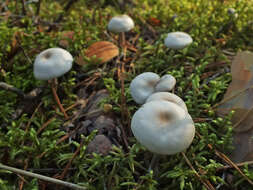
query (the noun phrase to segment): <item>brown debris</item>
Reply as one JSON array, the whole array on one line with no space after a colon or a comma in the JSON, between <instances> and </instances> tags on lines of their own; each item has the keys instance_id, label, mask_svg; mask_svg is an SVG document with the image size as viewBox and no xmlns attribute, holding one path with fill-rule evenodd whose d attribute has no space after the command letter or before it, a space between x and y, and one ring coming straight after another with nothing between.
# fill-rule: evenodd
<instances>
[{"instance_id":1,"label":"brown debris","mask_svg":"<svg viewBox=\"0 0 253 190\"><path fill-rule=\"evenodd\" d=\"M236 162L241 162L253 159L253 142L252 138L253 134L253 115L252 117L253 109L253 104L252 99L253 95L253 91L252 87L253 83L253 68L252 70L253 53L245 51L245 52L239 52L233 61L231 68L232 80L222 101L213 107L218 107L217 111L219 115L223 116L227 114L232 110L236 111L233 116L232 121L234 125L233 127L235 132L234 137L234 143L235 149L232 155L232 160Z\"/></svg>"},{"instance_id":2,"label":"brown debris","mask_svg":"<svg viewBox=\"0 0 253 190\"><path fill-rule=\"evenodd\" d=\"M106 41L100 41L94 43L90 46L87 49L84 53L84 55L90 58L94 57L95 55L95 61L101 64L104 63L105 63L111 60L115 57L119 55L119 50L117 46L110 42ZM80 65L83 65L87 63L83 60L83 59L82 55L79 55L76 62Z\"/></svg>"},{"instance_id":3,"label":"brown debris","mask_svg":"<svg viewBox=\"0 0 253 190\"><path fill-rule=\"evenodd\" d=\"M107 155L111 150L112 144L111 142L106 136L102 135L98 135L88 144L87 149L87 153L93 153L93 152L98 154Z\"/></svg>"}]
</instances>

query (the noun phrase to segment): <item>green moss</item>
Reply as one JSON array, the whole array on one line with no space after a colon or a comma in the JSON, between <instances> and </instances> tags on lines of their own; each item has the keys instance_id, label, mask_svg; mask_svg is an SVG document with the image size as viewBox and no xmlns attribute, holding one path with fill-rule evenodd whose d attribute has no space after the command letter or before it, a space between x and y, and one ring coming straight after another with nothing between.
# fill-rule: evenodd
<instances>
[{"instance_id":1,"label":"green moss","mask_svg":"<svg viewBox=\"0 0 253 190\"><path fill-rule=\"evenodd\" d=\"M27 16L22 15L22 3L18 2L18 9L16 13L16 1L10 1L7 7L11 14L8 19L0 18L0 58L1 62L0 71L0 80L21 89L26 93L42 84L47 83L35 80L32 71L32 63L39 52L50 47L60 46L63 31L73 31L74 35L67 48L76 59L80 52L94 42L101 40L109 40L106 28L110 17L123 13L130 14L137 26L127 35L127 39L140 35L136 43L137 53L129 51L127 56L133 59L130 66L126 64L127 71L125 81L125 93L127 108L131 116L137 110L137 106L133 101L129 92L129 84L134 77L143 72L151 71L160 74L172 74L177 80L175 93L184 99L190 113L194 119L200 118L204 120L195 123L196 129L202 138L196 136L192 144L185 153L192 165L201 175L201 179L210 181L214 187L222 184L225 189L250 189L250 184L234 169L230 170L235 179L233 185L226 183L222 177L222 173L216 170L225 164L213 151L208 148L208 144L212 144L215 148L224 153L229 154L232 149L232 128L231 119L232 113L223 118L218 117L212 107L221 100L231 80L231 75L227 70L219 67L207 68L210 63L230 62L222 50L227 49L233 52L240 50L252 50L252 35L253 5L252 1L244 0L239 1L173 0L168 1L160 0L142 0L134 2L134 5L126 1L124 7L119 0L94 2L81 0L75 2L69 11L64 11L66 1L53 1L45 0L41 3L40 16L40 30L35 18L36 3L32 3L26 6ZM152 155L131 136L128 137L129 145L129 153L121 147L114 146L112 152L106 156L96 154L90 155L86 154L87 145L94 138L96 131L86 136L80 137L84 142L79 154L73 161L71 166L73 170L69 171L65 180L84 185L91 189L108 189L112 190L125 189L151 190L160 189L205 189L203 184L187 164L180 154L165 156L160 159L158 171L147 171ZM64 122L62 115L57 111L50 89L46 88L42 93L41 108L34 115L25 113L18 118L13 119L13 114L23 100L12 93L0 89L0 160L4 163L24 169L26 159L29 159L29 168L52 168L63 169L73 156L75 151L80 145L80 141L65 141L57 143L67 132L61 128L70 124ZM106 88L109 93L109 97L101 103L110 103L113 107L113 114L118 118L121 112L121 97L120 82L117 76L117 65L115 60L104 65L94 65L90 62L82 67L75 65L72 71L59 79L59 87L61 99L65 107L73 105L77 98L76 91L78 90L76 86L83 78L76 77L83 73L87 79L97 72L101 76L92 87L87 88L88 95L95 91ZM163 43L166 33L177 30L188 32L193 38L194 42L187 48L177 51L165 49ZM0 169L0 185L2 189L12 189L18 186L18 177ZM25 181L24 189L37 189L38 181L34 179ZM60 14L64 14L62 20L57 24L57 28L47 32L49 23L53 24ZM155 36L148 27L152 18L159 19L159 24L151 26L157 34ZM230 7L235 8L238 15L237 19L228 15L226 10ZM245 165L242 169L246 176L253 180L253 172ZM53 118L47 127L38 135L37 131L51 118ZM69 114L75 114L75 107ZM226 40L221 44L217 39ZM211 76L204 76L209 72ZM50 176L50 172L44 174ZM112 34L116 39L117 35Z\"/></svg>"}]
</instances>

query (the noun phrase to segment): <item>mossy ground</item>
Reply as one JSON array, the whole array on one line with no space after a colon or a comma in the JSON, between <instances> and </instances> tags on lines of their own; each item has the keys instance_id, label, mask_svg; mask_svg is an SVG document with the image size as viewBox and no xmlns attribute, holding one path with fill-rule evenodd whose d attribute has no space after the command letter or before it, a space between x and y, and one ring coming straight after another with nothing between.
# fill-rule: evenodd
<instances>
[{"instance_id":1,"label":"mossy ground","mask_svg":"<svg viewBox=\"0 0 253 190\"><path fill-rule=\"evenodd\" d=\"M128 151L120 146L115 146L109 155L103 156L95 154L91 157L86 152L87 144L95 137L96 130L87 136L80 136L78 141L63 141L56 143L68 132L62 128L66 123L63 116L57 109L49 88L45 88L38 102L23 113L17 118L13 115L22 103L22 99L12 92L0 89L0 159L2 163L15 167L26 169L49 176L60 174L81 144L79 153L72 161L71 168L65 176L64 180L86 186L90 189L137 189L160 189L208 189L204 184L209 184L209 188L216 187L220 189L252 189L250 183L236 169L218 170L224 165L228 165L217 151L228 155L232 149L232 125L230 121L231 114L223 119L218 117L212 107L221 100L231 79L229 68L232 57L225 52L233 53L244 50L253 50L253 2L248 0L232 0L228 1L216 0L211 1L201 0L170 0L106 1L65 0L56 1L42 0L38 10L38 3L27 0L23 11L21 1L0 1L0 57L1 63L0 72L0 80L21 89L26 93L45 83L34 79L32 64L37 54L43 50L52 47L60 47L64 31L74 31L73 39L69 39L68 44L66 48L76 59L80 52L94 42L103 40L110 41L118 36L105 31L109 20L112 16L125 13L132 17L136 26L132 31L126 34L126 39L137 51L127 51L127 59L125 67L124 95L126 99L125 103L127 110L122 110L121 102L122 94L120 81L117 74L118 65L122 63L115 60L103 65L98 65L91 61L81 67L75 64L72 70L59 80L60 84L59 91L64 107L69 107L77 101L76 86L79 81L98 76L87 88L88 95L101 89L108 89L109 97L102 102L111 104L113 117L118 118L126 131L131 117L138 107L131 98L129 91L130 81L138 74L149 71L162 75L167 73L173 75L177 80L175 93L185 100L190 114L195 121L197 134L191 146L185 151L185 160L181 153L171 156L163 156L159 162L159 170L154 172L147 170L152 154L139 144L131 134L127 136L129 147ZM55 189L55 186L37 180L25 177L22 188L22 177L0 170L0 189L44 189ZM165 34L172 31L183 31L189 33L195 41L188 47L179 51L168 50L163 44ZM253 180L253 172L245 165L242 170L249 179ZM239 17L227 14L228 8L234 8ZM44 130L38 134L39 130L50 119L50 123ZM125 116L129 119L122 122L121 117L122 112L126 112ZM75 107L67 113L75 115ZM44 172L45 167L52 169Z\"/></svg>"}]
</instances>

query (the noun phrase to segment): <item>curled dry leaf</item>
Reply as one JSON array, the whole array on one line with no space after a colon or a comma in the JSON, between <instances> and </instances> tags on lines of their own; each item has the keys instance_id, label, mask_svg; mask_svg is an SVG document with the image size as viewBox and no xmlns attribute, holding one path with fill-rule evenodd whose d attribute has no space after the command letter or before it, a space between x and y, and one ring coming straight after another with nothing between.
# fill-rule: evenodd
<instances>
[{"instance_id":1,"label":"curled dry leaf","mask_svg":"<svg viewBox=\"0 0 253 190\"><path fill-rule=\"evenodd\" d=\"M96 57L96 61L100 63L104 63L109 61L115 57L119 55L119 50L117 46L110 42L106 41L100 41L92 44L92 45L88 47L86 51L84 51L84 55L90 58L94 57L94 56ZM76 61L79 65L83 65L86 64L86 63L83 58L82 53L77 59L77 61Z\"/></svg>"},{"instance_id":2,"label":"curled dry leaf","mask_svg":"<svg viewBox=\"0 0 253 190\"><path fill-rule=\"evenodd\" d=\"M252 102L253 94L253 53L247 51L238 53L232 63L231 70L232 77L232 81L229 86L223 100L219 104L219 106L217 110L219 115L223 116L227 114L232 110L236 111L232 119L233 124L235 133L234 134L234 143L235 149L232 155L232 159L236 162L241 162L247 160L253 159L253 105L253 100Z\"/></svg>"}]
</instances>

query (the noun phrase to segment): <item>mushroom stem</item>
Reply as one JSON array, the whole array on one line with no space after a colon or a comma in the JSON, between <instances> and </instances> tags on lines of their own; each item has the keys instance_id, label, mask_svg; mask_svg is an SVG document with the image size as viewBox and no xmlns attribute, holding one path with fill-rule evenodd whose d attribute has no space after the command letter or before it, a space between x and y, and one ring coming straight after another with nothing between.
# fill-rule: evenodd
<instances>
[{"instance_id":1,"label":"mushroom stem","mask_svg":"<svg viewBox=\"0 0 253 190\"><path fill-rule=\"evenodd\" d=\"M159 156L157 155L159 154L153 154L152 159L149 166L148 171L153 170L155 167L158 161Z\"/></svg>"},{"instance_id":2,"label":"mushroom stem","mask_svg":"<svg viewBox=\"0 0 253 190\"><path fill-rule=\"evenodd\" d=\"M65 119L68 119L69 117L65 111L65 110L62 105L56 91L56 87L57 83L56 84L56 80L55 77L52 81L51 86L52 90L55 100L57 103L61 111L64 115Z\"/></svg>"},{"instance_id":3,"label":"mushroom stem","mask_svg":"<svg viewBox=\"0 0 253 190\"><path fill-rule=\"evenodd\" d=\"M126 59L126 51L125 36L125 32L121 32L120 45L122 47L123 57L123 61L127 60Z\"/></svg>"}]
</instances>

